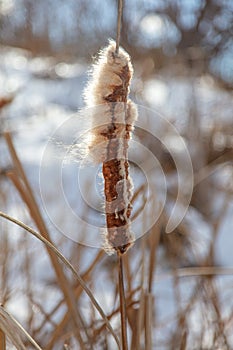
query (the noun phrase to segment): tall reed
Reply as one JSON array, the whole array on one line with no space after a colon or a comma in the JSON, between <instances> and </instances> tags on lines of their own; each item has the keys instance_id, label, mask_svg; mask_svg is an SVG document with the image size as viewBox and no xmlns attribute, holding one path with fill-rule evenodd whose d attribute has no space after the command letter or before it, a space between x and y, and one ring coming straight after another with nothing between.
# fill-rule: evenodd
<instances>
[{"instance_id":1,"label":"tall reed","mask_svg":"<svg viewBox=\"0 0 233 350\"><path fill-rule=\"evenodd\" d=\"M92 122L91 141L89 145L89 149L93 159L96 162L101 162L104 181L106 228L106 232L104 245L104 249L109 253L117 252L119 262L118 267L119 293L120 300L121 322L122 344L123 349L127 349L127 334L126 313L122 256L133 244L134 238L130 228L131 224L130 219L132 208L132 203L131 205L133 184L129 172L128 150L129 142L135 121L137 117L137 111L136 107L132 101L128 99L129 87L133 72L130 56L121 48L118 47L114 41L110 41L108 46L100 52L99 58L93 67L90 81L84 93L87 107L92 107L91 111Z\"/></svg>"}]
</instances>

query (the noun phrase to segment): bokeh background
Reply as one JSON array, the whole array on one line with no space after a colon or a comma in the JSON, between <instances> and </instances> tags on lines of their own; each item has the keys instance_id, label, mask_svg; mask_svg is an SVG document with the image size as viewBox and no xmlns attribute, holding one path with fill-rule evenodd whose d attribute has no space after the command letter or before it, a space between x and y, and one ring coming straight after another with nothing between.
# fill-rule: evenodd
<instances>
[{"instance_id":1,"label":"bokeh background","mask_svg":"<svg viewBox=\"0 0 233 350\"><path fill-rule=\"evenodd\" d=\"M149 311L141 305L152 299L151 343L149 349L233 349L233 277L227 268L233 267L233 166L233 2L225 0L125 0L122 24L121 44L131 56L134 68L131 95L133 101L157 112L149 118L151 134L136 129L136 138L156 156L167 181L167 201L159 220L143 238L137 241L126 259L128 313L131 348L136 349L135 338L140 349L144 349L148 335L148 325L143 318ZM60 221L64 230L76 230L70 218L65 215L63 203L57 199L55 168L52 156L47 168L47 205L57 218L55 224L51 221L42 204L39 180L40 166L44 148L57 127L84 106L82 93L88 79L88 71L96 53L116 36L117 1L47 0L0 0L0 209L43 232L42 218L52 240L72 263L83 273L114 325L118 329L116 286L115 258L106 256L97 249L86 247L68 238L58 230ZM16 317L44 349L79 349L73 323L69 320L61 326L62 321L69 307L46 251L41 244L9 223L0 220L0 302ZM156 125L156 113L160 113L175 126L189 151L193 165L194 187L189 208L183 221L170 235L164 232L170 209L177 195L177 172L172 153L183 156L177 140L163 125ZM84 322L91 332L94 349L115 349L111 339L99 321L94 322L96 316L92 306L83 294L78 294L76 302L84 316ZM138 215L147 201L151 209L142 215L142 227L151 215L159 198L160 175L155 168L155 183L158 189L153 198L146 198L146 181L137 167L131 164L135 182L134 215ZM88 222L102 224L103 218L96 209L89 208L73 190L76 179L70 176L78 171L79 162L72 162L64 180L65 191L75 210ZM34 194L41 217L36 219L31 207L28 191L10 152L9 139L3 134L10 130L16 150ZM83 187L86 196L90 196L97 209L103 207L103 196L92 176L94 170L87 165ZM153 134L159 134L170 143L170 153ZM69 272L65 271L71 289L76 290L77 286ZM203 266L216 267L209 276L203 275ZM77 228L83 236L90 234L84 226ZM65 145L60 145L54 151L64 153ZM68 143L73 141L72 135L64 135Z\"/></svg>"}]
</instances>

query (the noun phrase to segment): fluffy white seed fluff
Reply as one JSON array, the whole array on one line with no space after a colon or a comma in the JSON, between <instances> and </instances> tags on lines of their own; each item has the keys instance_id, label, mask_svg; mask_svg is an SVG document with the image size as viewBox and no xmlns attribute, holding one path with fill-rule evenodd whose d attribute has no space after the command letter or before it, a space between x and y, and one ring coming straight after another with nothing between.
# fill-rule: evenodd
<instances>
[{"instance_id":1,"label":"fluffy white seed fluff","mask_svg":"<svg viewBox=\"0 0 233 350\"><path fill-rule=\"evenodd\" d=\"M91 160L97 163L100 163L106 160L106 153L107 141L103 134L107 129L111 121L112 116L111 113L112 103L107 102L106 98L112 94L116 86L121 86L122 82L120 75L121 71L126 66L128 66L130 77L129 84L132 77L133 69L129 55L124 49L120 48L117 57L114 50L116 46L114 41L110 40L107 47L100 51L97 61L93 66L90 72L90 78L84 92L84 97L87 108L86 111L87 117L92 120L92 126L91 133L88 144ZM133 125L137 117L137 109L134 103L129 98L126 104L119 102L115 105L114 109L115 123L117 128L116 133L119 138L124 138L125 130L122 126L127 124L130 131L133 131Z\"/></svg>"},{"instance_id":2,"label":"fluffy white seed fluff","mask_svg":"<svg viewBox=\"0 0 233 350\"><path fill-rule=\"evenodd\" d=\"M89 107L95 106L101 104L106 103L105 98L110 95L113 91L113 87L121 85L122 82L119 76L120 71L121 72L122 68L128 65L131 77L133 73L133 68L131 62L130 57L127 52L123 49L119 47L119 52L116 57L115 51L116 43L111 39L108 46L100 51L98 58L95 64L94 64L90 73L90 79L88 84L84 92L84 96L86 104Z\"/></svg>"}]
</instances>

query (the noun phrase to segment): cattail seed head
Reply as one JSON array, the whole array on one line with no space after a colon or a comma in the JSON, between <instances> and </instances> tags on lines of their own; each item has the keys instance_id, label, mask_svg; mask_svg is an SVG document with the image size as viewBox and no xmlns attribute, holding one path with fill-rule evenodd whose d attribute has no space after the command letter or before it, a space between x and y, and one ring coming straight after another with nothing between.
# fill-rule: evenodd
<instances>
[{"instance_id":1,"label":"cattail seed head","mask_svg":"<svg viewBox=\"0 0 233 350\"><path fill-rule=\"evenodd\" d=\"M91 136L89 144L89 149L90 155L93 161L103 164L102 168L104 180L105 208L106 222L105 249L108 253L116 251L119 255L125 253L132 244L134 240L132 233L130 231L130 217L132 209L131 203L133 184L129 174L128 150L130 138L134 123L137 118L137 109L134 103L128 99L129 87L133 72L130 56L120 47L118 54L115 53L115 42L111 40L108 46L100 52L99 57L92 70L90 80L85 90L84 95L87 107L96 107L90 109L92 124Z\"/></svg>"}]
</instances>

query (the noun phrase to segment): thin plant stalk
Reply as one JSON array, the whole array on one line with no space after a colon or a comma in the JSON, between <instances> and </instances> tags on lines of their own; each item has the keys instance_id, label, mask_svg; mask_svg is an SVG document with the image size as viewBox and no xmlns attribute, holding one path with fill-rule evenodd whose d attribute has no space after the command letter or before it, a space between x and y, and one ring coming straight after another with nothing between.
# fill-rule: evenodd
<instances>
[{"instance_id":1,"label":"thin plant stalk","mask_svg":"<svg viewBox=\"0 0 233 350\"><path fill-rule=\"evenodd\" d=\"M118 0L118 11L117 26L116 43L116 48L115 52L117 56L118 55L120 42L121 30L122 17L123 7L123 0Z\"/></svg>"},{"instance_id":2,"label":"thin plant stalk","mask_svg":"<svg viewBox=\"0 0 233 350\"><path fill-rule=\"evenodd\" d=\"M59 336L61 333L62 329L64 329L70 319L70 314L68 310L64 315L60 322L57 325L49 341L44 350L47 350L52 348L57 340L58 340ZM94 259L86 271L82 276L83 280L86 282L90 277L90 275L96 264L103 256L104 252L100 251ZM82 287L78 284L75 290L75 295L77 299L77 301L82 292ZM54 309L54 313L56 308L60 306L61 305L56 305L58 306ZM62 300L59 304L60 304L64 303L63 302ZM53 312L50 313L53 314Z\"/></svg>"},{"instance_id":3,"label":"thin plant stalk","mask_svg":"<svg viewBox=\"0 0 233 350\"><path fill-rule=\"evenodd\" d=\"M0 327L0 350L6 350L6 339L5 334L1 329Z\"/></svg>"},{"instance_id":4,"label":"thin plant stalk","mask_svg":"<svg viewBox=\"0 0 233 350\"><path fill-rule=\"evenodd\" d=\"M124 283L123 264L123 260L121 255L119 253L118 255L118 281L119 289L120 305L121 325L121 329L122 349L124 350L128 350L127 331L127 324L126 307L125 294Z\"/></svg>"},{"instance_id":5,"label":"thin plant stalk","mask_svg":"<svg viewBox=\"0 0 233 350\"><path fill-rule=\"evenodd\" d=\"M146 310L145 315L145 349L148 350L152 350L152 317L153 303L153 299L152 294L148 293L145 296L145 306Z\"/></svg>"},{"instance_id":6,"label":"thin plant stalk","mask_svg":"<svg viewBox=\"0 0 233 350\"><path fill-rule=\"evenodd\" d=\"M7 334L9 338L15 346L17 349L26 350L26 348L23 343L22 338L23 337L24 337L32 344L34 348L38 350L43 350L27 332L17 320L2 306L0 306L0 324L2 328L4 331L0 331L0 350L2 350L6 349L6 343L5 334ZM1 332L5 335L1 338Z\"/></svg>"}]
</instances>

